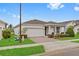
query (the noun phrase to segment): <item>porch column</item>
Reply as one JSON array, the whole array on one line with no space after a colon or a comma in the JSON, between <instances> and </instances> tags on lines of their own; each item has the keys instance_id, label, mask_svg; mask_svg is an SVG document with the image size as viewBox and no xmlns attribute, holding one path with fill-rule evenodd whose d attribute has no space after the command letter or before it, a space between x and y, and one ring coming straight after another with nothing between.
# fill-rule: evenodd
<instances>
[{"instance_id":1,"label":"porch column","mask_svg":"<svg viewBox=\"0 0 79 59\"><path fill-rule=\"evenodd\" d=\"M51 34L51 26L48 26L48 34Z\"/></svg>"},{"instance_id":2,"label":"porch column","mask_svg":"<svg viewBox=\"0 0 79 59\"><path fill-rule=\"evenodd\" d=\"M54 31L55 35L57 30L56 27L56 25L54 28L55 33Z\"/></svg>"},{"instance_id":3,"label":"porch column","mask_svg":"<svg viewBox=\"0 0 79 59\"><path fill-rule=\"evenodd\" d=\"M65 29L66 29L64 25L64 34L66 31Z\"/></svg>"}]
</instances>

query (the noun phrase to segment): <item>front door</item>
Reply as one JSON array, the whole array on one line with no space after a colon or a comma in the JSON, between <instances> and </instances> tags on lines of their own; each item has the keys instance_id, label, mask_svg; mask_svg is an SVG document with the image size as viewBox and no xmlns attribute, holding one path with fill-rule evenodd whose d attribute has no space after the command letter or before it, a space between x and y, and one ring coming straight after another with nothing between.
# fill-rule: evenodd
<instances>
[{"instance_id":1,"label":"front door","mask_svg":"<svg viewBox=\"0 0 79 59\"><path fill-rule=\"evenodd\" d=\"M48 27L45 26L45 37L47 35L48 31Z\"/></svg>"},{"instance_id":2,"label":"front door","mask_svg":"<svg viewBox=\"0 0 79 59\"><path fill-rule=\"evenodd\" d=\"M60 33L60 27L56 27L56 33Z\"/></svg>"}]
</instances>

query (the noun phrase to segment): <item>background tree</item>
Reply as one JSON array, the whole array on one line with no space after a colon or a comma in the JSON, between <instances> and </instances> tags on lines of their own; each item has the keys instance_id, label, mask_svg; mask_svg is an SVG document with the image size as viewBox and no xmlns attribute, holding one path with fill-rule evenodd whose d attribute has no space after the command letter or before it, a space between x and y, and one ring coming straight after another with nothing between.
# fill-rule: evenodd
<instances>
[{"instance_id":1,"label":"background tree","mask_svg":"<svg viewBox=\"0 0 79 59\"><path fill-rule=\"evenodd\" d=\"M73 26L69 26L67 29L66 34L70 37L74 37L75 35L73 30Z\"/></svg>"},{"instance_id":2,"label":"background tree","mask_svg":"<svg viewBox=\"0 0 79 59\"><path fill-rule=\"evenodd\" d=\"M11 34L14 34L14 30L12 25L11 23L8 27L8 28L11 32Z\"/></svg>"}]
</instances>

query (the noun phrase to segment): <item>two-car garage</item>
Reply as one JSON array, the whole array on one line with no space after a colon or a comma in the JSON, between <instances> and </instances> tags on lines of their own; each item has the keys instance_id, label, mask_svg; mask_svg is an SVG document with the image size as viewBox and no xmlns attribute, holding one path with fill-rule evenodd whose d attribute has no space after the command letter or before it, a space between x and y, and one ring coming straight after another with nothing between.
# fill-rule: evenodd
<instances>
[{"instance_id":1,"label":"two-car garage","mask_svg":"<svg viewBox=\"0 0 79 59\"><path fill-rule=\"evenodd\" d=\"M45 36L45 26L46 22L38 20L34 19L36 20L25 21L27 22L22 23L22 29L25 29L25 32L23 33L27 34L28 37L34 37ZM15 34L19 34L19 25L18 25L14 27Z\"/></svg>"},{"instance_id":2,"label":"two-car garage","mask_svg":"<svg viewBox=\"0 0 79 59\"><path fill-rule=\"evenodd\" d=\"M45 31L43 27L42 28L38 27L40 28L34 27L30 28L32 27L28 28L27 29L26 33L28 37L34 37L45 36Z\"/></svg>"}]
</instances>

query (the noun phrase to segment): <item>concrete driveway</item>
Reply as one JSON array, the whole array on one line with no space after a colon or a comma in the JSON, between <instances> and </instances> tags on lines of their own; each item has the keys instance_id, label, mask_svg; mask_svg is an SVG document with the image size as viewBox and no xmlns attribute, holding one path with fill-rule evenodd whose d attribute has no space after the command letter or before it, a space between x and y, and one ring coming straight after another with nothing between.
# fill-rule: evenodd
<instances>
[{"instance_id":1,"label":"concrete driveway","mask_svg":"<svg viewBox=\"0 0 79 59\"><path fill-rule=\"evenodd\" d=\"M30 39L37 43L49 42L57 41L57 39L45 37L34 37Z\"/></svg>"},{"instance_id":2,"label":"concrete driveway","mask_svg":"<svg viewBox=\"0 0 79 59\"><path fill-rule=\"evenodd\" d=\"M79 56L79 43L75 43L68 41L56 41L52 42L49 42L39 43L44 46L45 50L45 53L39 54L36 56L40 55L38 56Z\"/></svg>"},{"instance_id":3,"label":"concrete driveway","mask_svg":"<svg viewBox=\"0 0 79 59\"><path fill-rule=\"evenodd\" d=\"M38 43L39 44L43 45L44 47L46 52L43 54L41 55L46 56L57 56L61 55L62 56L73 55L76 56L74 55L79 55L79 53L77 52L79 49L79 43L70 42L73 40L65 40L63 41L56 39L44 37L37 37L35 38L31 38L33 41Z\"/></svg>"}]
</instances>

